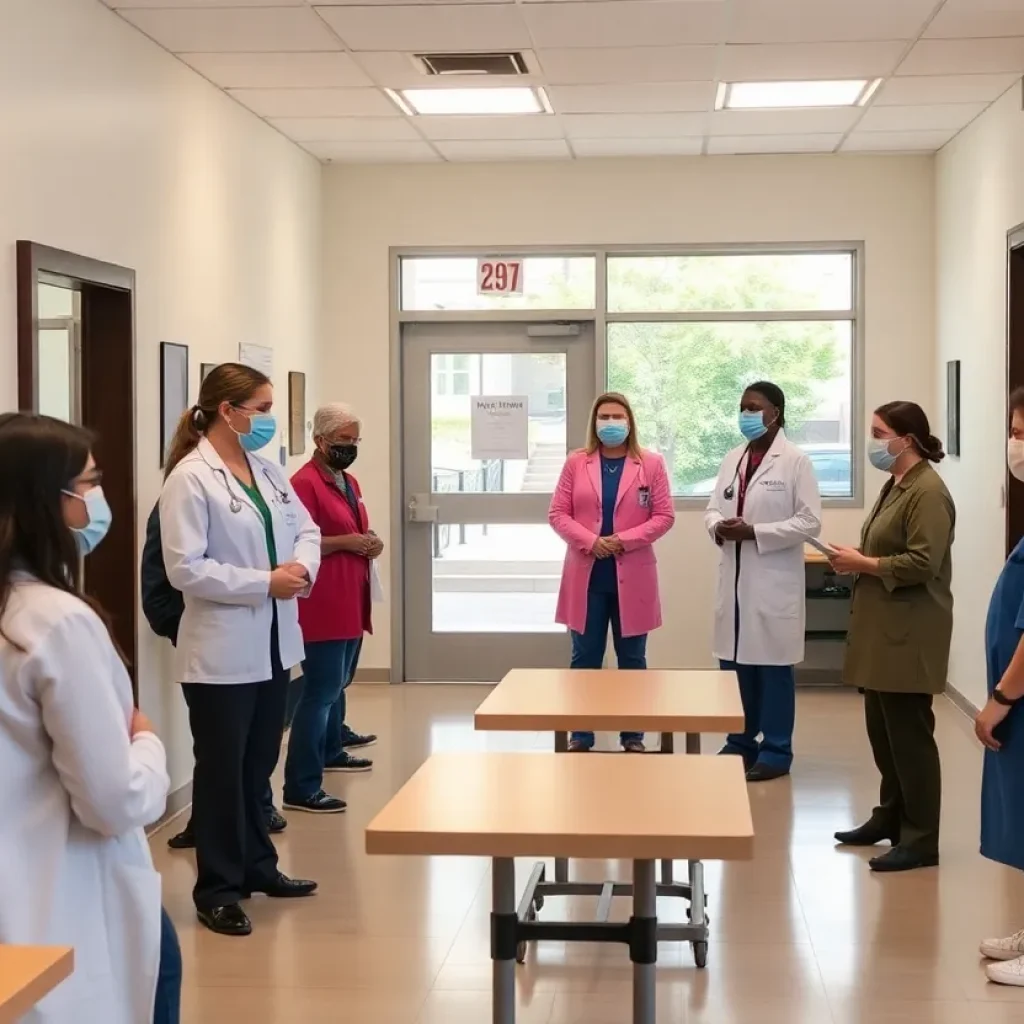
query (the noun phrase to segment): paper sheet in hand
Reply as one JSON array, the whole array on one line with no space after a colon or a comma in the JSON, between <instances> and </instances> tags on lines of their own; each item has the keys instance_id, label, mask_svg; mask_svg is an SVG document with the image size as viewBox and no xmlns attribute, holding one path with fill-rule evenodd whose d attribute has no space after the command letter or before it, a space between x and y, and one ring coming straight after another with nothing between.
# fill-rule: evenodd
<instances>
[{"instance_id":1,"label":"paper sheet in hand","mask_svg":"<svg viewBox=\"0 0 1024 1024\"><path fill-rule=\"evenodd\" d=\"M371 561L370 566L370 581L371 603L383 603L385 598L382 580L376 561Z\"/></svg>"},{"instance_id":2,"label":"paper sheet in hand","mask_svg":"<svg viewBox=\"0 0 1024 1024\"><path fill-rule=\"evenodd\" d=\"M836 553L834 548L816 538L808 538L807 543L827 557L832 558Z\"/></svg>"}]
</instances>

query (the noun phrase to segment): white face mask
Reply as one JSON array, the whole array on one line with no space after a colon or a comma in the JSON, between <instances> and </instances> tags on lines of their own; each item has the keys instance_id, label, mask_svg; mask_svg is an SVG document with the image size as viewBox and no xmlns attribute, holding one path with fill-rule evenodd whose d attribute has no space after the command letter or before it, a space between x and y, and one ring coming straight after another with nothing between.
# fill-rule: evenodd
<instances>
[{"instance_id":1,"label":"white face mask","mask_svg":"<svg viewBox=\"0 0 1024 1024\"><path fill-rule=\"evenodd\" d=\"M1007 441L1007 462L1010 473L1018 480L1024 482L1024 440L1012 438Z\"/></svg>"}]
</instances>

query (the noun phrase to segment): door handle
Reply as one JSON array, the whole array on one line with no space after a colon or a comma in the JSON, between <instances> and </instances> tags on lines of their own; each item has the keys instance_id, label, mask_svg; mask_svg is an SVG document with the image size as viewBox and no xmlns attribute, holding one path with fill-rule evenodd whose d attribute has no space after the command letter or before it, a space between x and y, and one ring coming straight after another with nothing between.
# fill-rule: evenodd
<instances>
[{"instance_id":1,"label":"door handle","mask_svg":"<svg viewBox=\"0 0 1024 1024\"><path fill-rule=\"evenodd\" d=\"M418 523L434 523L438 521L438 507L429 503L429 494L416 494L411 497L407 507L409 522Z\"/></svg>"}]
</instances>

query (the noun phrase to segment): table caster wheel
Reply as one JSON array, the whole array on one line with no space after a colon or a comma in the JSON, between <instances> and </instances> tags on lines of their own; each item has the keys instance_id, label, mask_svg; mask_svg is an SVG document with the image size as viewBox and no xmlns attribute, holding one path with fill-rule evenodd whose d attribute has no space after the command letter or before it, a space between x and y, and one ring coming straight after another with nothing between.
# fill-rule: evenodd
<instances>
[{"instance_id":1,"label":"table caster wheel","mask_svg":"<svg viewBox=\"0 0 1024 1024\"><path fill-rule=\"evenodd\" d=\"M707 941L694 941L692 945L695 962L697 967L701 969L705 968L707 963L708 945Z\"/></svg>"}]
</instances>

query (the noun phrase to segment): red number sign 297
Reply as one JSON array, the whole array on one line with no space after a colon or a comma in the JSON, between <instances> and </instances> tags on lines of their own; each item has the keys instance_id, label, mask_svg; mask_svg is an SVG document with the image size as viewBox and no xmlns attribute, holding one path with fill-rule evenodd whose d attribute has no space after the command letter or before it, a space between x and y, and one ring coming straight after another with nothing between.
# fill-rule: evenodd
<instances>
[{"instance_id":1,"label":"red number sign 297","mask_svg":"<svg viewBox=\"0 0 1024 1024\"><path fill-rule=\"evenodd\" d=\"M485 292L493 292L497 293L514 292L519 291L519 281L521 270L521 264L517 262L510 263L502 262L483 262L480 268L481 274L480 291Z\"/></svg>"}]
</instances>

